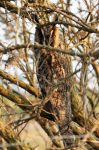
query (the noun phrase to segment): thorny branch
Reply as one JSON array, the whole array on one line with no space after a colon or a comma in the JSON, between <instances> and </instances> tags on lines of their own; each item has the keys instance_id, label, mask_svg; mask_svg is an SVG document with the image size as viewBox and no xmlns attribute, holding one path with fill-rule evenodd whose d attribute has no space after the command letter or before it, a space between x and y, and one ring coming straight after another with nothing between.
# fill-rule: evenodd
<instances>
[{"instance_id":1,"label":"thorny branch","mask_svg":"<svg viewBox=\"0 0 99 150\"><path fill-rule=\"evenodd\" d=\"M18 49L16 50L20 49L25 48L29 48L33 47L31 48L45 49L47 50L48 49L52 51L55 51L61 53L67 54L73 56L77 56L82 58L83 57L96 57L97 60L99 56L99 50L96 50L94 53L93 51L97 48L99 47L98 45L96 46L86 54L84 53L80 53L76 52L71 49L70 50L60 49L58 48L45 45L37 44L39 43L34 44L28 43L30 44L20 44L19 46L19 44L15 46L13 46L6 48L0 48L0 53L5 54L7 54L9 52Z\"/></svg>"},{"instance_id":2,"label":"thorny branch","mask_svg":"<svg viewBox=\"0 0 99 150\"><path fill-rule=\"evenodd\" d=\"M96 29L90 26L89 26L79 18L77 17L75 16L77 15L72 15L74 16L79 20L81 21L78 21L69 15L68 15L62 11L59 10L51 7L40 4L34 3L30 4L29 3L28 7L41 7L45 9L49 9L52 10L52 11L60 14L63 15L68 18L80 25L81 26L74 25L70 23L66 22L61 21L63 22L57 22L58 25L58 23L60 24L69 25L73 27L73 26L79 29L81 29L89 32L90 33L98 33L99 35L99 31ZM19 14L18 13L18 9L20 9L20 13L19 15L23 16L29 19L30 21L32 18L32 22L34 18L34 14L31 13L33 12L29 12L22 8L18 7L17 6L12 4L13 3L7 2L6 1L6 5L7 9L13 13ZM5 8L5 4L4 2L0 2L0 6L4 8ZM30 15L30 16L28 15L29 13Z\"/></svg>"},{"instance_id":3,"label":"thorny branch","mask_svg":"<svg viewBox=\"0 0 99 150\"><path fill-rule=\"evenodd\" d=\"M24 1L24 6L20 7L13 4L8 0L0 1L0 2L0 7L4 8L6 13L4 13L1 8L1 14L6 14L6 18L3 16L1 16L1 20L4 25L5 22L10 22L11 25L7 24L11 29L13 26L13 30L10 31L17 32L13 25L12 27L13 16L16 15L25 20L24 25L26 28L27 23L25 19L26 17L33 24L35 23L34 18L35 11L37 14L39 13L41 19L47 19L46 23L41 25L35 24L40 28L48 25L52 25L59 24L61 28L62 33L64 32L64 38L63 33L60 37L61 41L65 41L63 43L65 48L63 49L58 48L44 45L41 45L37 43L31 44L29 38L29 42L23 42L26 44L22 44L11 46L5 46L0 40L0 51L1 57L5 54L13 56L12 55L16 49L20 56L20 50L27 49L27 61L28 61L28 53L31 51L28 51L31 48L44 49L57 52L66 54L70 59L70 56L75 56L79 57L78 64L82 63L84 59L87 59L88 70L91 74L95 70L95 78L97 78L97 82L99 86L99 64L98 60L99 56L99 44L95 44L99 39L99 31L98 27L99 19L99 13L97 7L99 3L95 3L94 1L90 0L90 2L84 1L87 9L85 11L81 6L81 0L78 5L79 9L79 15L71 12L70 7L72 5L71 0L67 0L64 4L64 1L60 1L56 4L51 3L48 5L45 0L41 2L40 0L38 4L33 0L28 0L28 2L32 2L31 4ZM82 102L82 98L84 95L81 90L75 90L75 82L76 81L72 80L72 87L71 91L72 97L72 109L73 117L72 117L75 122L72 121L71 124L73 130L79 137L75 136L76 140L75 143L77 144L73 147L80 148L85 148L89 145L94 149L98 149L99 145L99 122L98 124L99 117L95 109L97 105L98 108L99 99L98 101L99 94L95 88L95 92L91 89L86 88L87 90L86 97L89 101L88 105L90 105L90 114L86 114L90 117L86 120L88 126L85 131L85 119L83 115ZM43 128L41 121L38 116L39 115L52 121L54 121L53 114L47 112L44 108L54 90L59 86L61 86L70 76L73 80L73 76L80 77L77 73L81 71L81 69L77 69L78 65L75 72L71 72L69 75L56 85L51 85L52 89L51 90L45 99L41 100L39 98L41 98L41 92L36 88L24 82L4 71L0 69L0 76L9 81L29 92L37 97L35 99L37 103L35 105L31 103L23 96L19 94L15 94L13 90L6 89L4 86L0 85L0 94L5 97L9 99L19 106L23 110L30 115L26 120L22 118L17 121L12 120L15 123L19 123L20 126L23 122L27 122L31 119L38 119ZM4 136L6 133L6 139L5 139L8 143L12 143L9 138L11 134L7 134L9 130L13 135L15 133L9 127L5 129L4 134L2 129L0 135ZM36 75L28 65L26 66L26 70L24 70L20 64L19 67L23 73L29 72L29 77L33 82L32 75ZM60 17L59 21L55 22L50 22L47 20L49 16L47 15L57 13ZM0 119L0 126L3 125L2 128L6 126L4 122ZM14 141L14 144L21 145L20 138L18 142ZM86 12L84 19L82 16L82 12ZM28 41L28 33L24 34ZM89 69L91 64L93 66L93 70ZM16 140L16 134L12 139ZM8 15L12 17L9 21ZM59 146L56 139L56 146ZM26 147L20 147L25 150L26 150ZM94 14L95 9L97 9L96 14ZM72 71L72 62L70 65ZM8 37L10 37L9 34L9 29L8 32ZM74 48L78 50L76 53ZM96 114L95 119L93 114ZM48 148L51 149L57 149L55 148ZM7 20L4 22L5 18ZM24 58L24 63L26 62ZM27 80L29 78L26 76ZM93 102L91 103L89 99ZM70 148L66 147L65 149ZM93 83L91 86L93 87ZM39 103L37 100L39 99ZM87 135L85 134L87 131ZM21 39L22 41L22 36ZM33 55L33 50L32 53ZM83 136L84 133L84 138Z\"/></svg>"}]
</instances>

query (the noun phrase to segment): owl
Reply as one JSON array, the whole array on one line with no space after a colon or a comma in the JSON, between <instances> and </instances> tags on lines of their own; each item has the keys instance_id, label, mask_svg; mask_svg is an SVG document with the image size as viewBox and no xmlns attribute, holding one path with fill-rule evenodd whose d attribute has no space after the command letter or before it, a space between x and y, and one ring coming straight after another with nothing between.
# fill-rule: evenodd
<instances>
[{"instance_id":1,"label":"owl","mask_svg":"<svg viewBox=\"0 0 99 150\"><path fill-rule=\"evenodd\" d=\"M48 92L62 80L70 73L69 66L69 62L67 57L66 54L64 54L53 51L46 49L35 49L34 51L36 59L37 65L36 64L37 70L37 77L42 94L42 98L44 99L47 96ZM59 128L59 131L63 139L65 146L71 146L73 143L73 139L71 138L72 132L70 127L71 117L71 103L70 88L71 84L70 79L68 79L60 86L56 88L56 89L52 94L47 104L51 113L52 113L54 117L54 121L55 121ZM54 47L61 48L61 46L59 38L59 32L58 28L55 23L54 25L52 25L42 26L41 28L37 26L36 29L35 38L35 42L38 42L39 44L46 45ZM35 21L39 24L43 24L44 23L40 20L38 15L36 13L35 17ZM55 13L54 18L53 22L54 21L58 21L58 17Z\"/></svg>"}]
</instances>

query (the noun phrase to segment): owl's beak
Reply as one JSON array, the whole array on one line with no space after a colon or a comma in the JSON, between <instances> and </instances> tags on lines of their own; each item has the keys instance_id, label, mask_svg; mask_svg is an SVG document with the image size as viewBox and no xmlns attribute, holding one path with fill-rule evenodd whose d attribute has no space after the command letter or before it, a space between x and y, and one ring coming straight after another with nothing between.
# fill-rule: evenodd
<instances>
[{"instance_id":1,"label":"owl's beak","mask_svg":"<svg viewBox=\"0 0 99 150\"><path fill-rule=\"evenodd\" d=\"M45 44L48 45L49 43L49 39L46 39Z\"/></svg>"}]
</instances>

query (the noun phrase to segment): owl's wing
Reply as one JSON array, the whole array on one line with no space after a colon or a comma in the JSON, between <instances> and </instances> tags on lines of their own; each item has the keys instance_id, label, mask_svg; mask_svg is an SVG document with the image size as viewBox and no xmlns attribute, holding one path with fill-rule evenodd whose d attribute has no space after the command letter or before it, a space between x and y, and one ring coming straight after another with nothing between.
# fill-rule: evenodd
<instances>
[{"instance_id":1,"label":"owl's wing","mask_svg":"<svg viewBox=\"0 0 99 150\"><path fill-rule=\"evenodd\" d=\"M43 100L45 98L50 90L65 78L69 73L70 72L69 69L68 59L65 54L61 54L56 52L52 52L48 51L45 53L45 51L42 51L42 54L40 58L38 70L38 79L41 90L43 96ZM61 86L57 87L57 88L53 93L50 98L48 103L50 110L54 116L55 121L58 125L59 126L60 134L65 137L63 137L64 140L67 145L71 145L73 143L73 139L70 138L72 137L67 137L71 135L72 135L70 127L71 117L71 105L70 88L71 86L70 79L67 80L63 82Z\"/></svg>"}]
</instances>

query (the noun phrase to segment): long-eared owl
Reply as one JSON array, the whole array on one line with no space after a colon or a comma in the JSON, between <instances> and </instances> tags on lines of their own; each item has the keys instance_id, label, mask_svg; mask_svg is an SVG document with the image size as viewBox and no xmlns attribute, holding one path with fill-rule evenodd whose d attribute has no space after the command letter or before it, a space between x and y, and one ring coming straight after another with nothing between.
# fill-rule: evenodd
<instances>
[{"instance_id":1,"label":"long-eared owl","mask_svg":"<svg viewBox=\"0 0 99 150\"><path fill-rule=\"evenodd\" d=\"M39 85L41 89L43 100L47 95L48 93L54 85L56 85L69 74L69 64L67 56L64 54L53 51L46 49L35 49L35 55L37 63L37 76L39 84ZM54 118L59 128L60 133L63 137L65 145L69 145L73 144L73 140L70 135L72 135L70 127L71 117L71 103L70 88L71 84L70 79L68 79L60 86L55 90L49 100L48 105L51 113L54 114ZM57 26L56 28L56 24L52 25L49 25L41 27L36 27L35 40L35 42L39 42L37 43L44 45L42 44L48 45L54 47L61 48L61 46L59 38L59 31ZM38 24L42 24L43 23L36 14L35 16L35 20ZM58 19L57 15L54 15L54 21L57 21Z\"/></svg>"}]
</instances>

